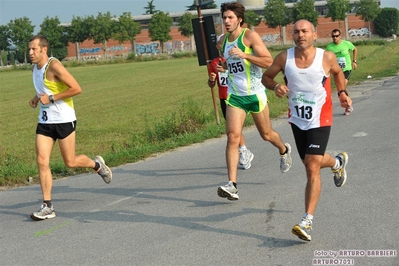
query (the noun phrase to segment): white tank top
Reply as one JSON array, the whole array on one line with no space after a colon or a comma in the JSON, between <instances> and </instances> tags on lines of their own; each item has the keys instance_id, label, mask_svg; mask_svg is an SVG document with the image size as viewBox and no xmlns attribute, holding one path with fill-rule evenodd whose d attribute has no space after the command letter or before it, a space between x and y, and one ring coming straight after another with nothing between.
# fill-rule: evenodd
<instances>
[{"instance_id":1,"label":"white tank top","mask_svg":"<svg viewBox=\"0 0 399 266\"><path fill-rule=\"evenodd\" d=\"M316 48L316 55L311 65L307 68L297 68L295 61L295 47L294 47L287 50L287 56L285 70L285 76L286 84L289 90L288 99L289 113L289 117L288 121L294 124L303 130L325 126L331 126L332 122L332 104L330 82L329 76L326 76L323 66L324 49Z\"/></svg>"},{"instance_id":2,"label":"white tank top","mask_svg":"<svg viewBox=\"0 0 399 266\"><path fill-rule=\"evenodd\" d=\"M45 124L51 124L66 123L75 121L76 117L72 98L65 98L67 99L58 100L53 103L51 103L44 105L39 102L40 106L40 110L38 118L40 123ZM55 82L47 80L46 76L46 72L51 61L57 59L50 57L47 63L40 69L38 69L36 64L34 64L33 69L33 81L37 96L39 97L41 93L42 94L52 95L57 94L68 89L67 85L60 81L59 82Z\"/></svg>"}]
</instances>

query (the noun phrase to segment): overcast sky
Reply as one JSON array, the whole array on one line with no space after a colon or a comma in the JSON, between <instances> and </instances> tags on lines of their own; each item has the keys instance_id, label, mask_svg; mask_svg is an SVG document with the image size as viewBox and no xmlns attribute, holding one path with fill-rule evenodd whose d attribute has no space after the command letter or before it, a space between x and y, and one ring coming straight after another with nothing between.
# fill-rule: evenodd
<instances>
[{"instance_id":1,"label":"overcast sky","mask_svg":"<svg viewBox=\"0 0 399 266\"><path fill-rule=\"evenodd\" d=\"M145 8L151 0L0 0L0 25L4 25L17 18L27 17L31 20L32 24L36 26L34 34L38 32L45 17L53 18L57 16L61 22L70 22L74 15L82 17L90 15L97 16L98 12L105 13L110 10L111 15L121 16L123 12L130 12L134 15L141 15L145 13ZM189 6L195 1L191 0L154 0L153 3L156 9L166 12L181 12L187 10L186 6ZM395 7L399 9L399 0L381 0L381 7ZM216 0L218 8L222 2L227 2L230 0Z\"/></svg>"}]
</instances>

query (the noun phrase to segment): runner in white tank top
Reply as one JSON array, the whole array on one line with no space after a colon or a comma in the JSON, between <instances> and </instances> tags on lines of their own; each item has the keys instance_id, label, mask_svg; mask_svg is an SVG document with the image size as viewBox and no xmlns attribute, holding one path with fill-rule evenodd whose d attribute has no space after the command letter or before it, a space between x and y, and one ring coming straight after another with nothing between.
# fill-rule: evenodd
<instances>
[{"instance_id":1,"label":"runner in white tank top","mask_svg":"<svg viewBox=\"0 0 399 266\"><path fill-rule=\"evenodd\" d=\"M69 168L91 168L101 176L106 183L110 183L112 179L112 172L106 164L101 156L95 156L94 160L83 154L77 155L75 150L76 144L76 118L73 104L72 97L78 94L82 91L80 86L73 76L68 72L61 62L53 58L49 58L47 54L49 47L48 39L42 35L36 35L31 38L29 42L29 53L30 59L33 64L32 72L33 76L33 81L36 92L33 98L29 100L29 104L33 109L40 105L39 122L36 129L36 159L43 200L39 211L31 213L30 217L34 220L43 220L56 217L52 200L52 189L53 181L52 172L50 168L50 158L56 141L58 141L60 151L65 165ZM101 120L100 116L97 120Z\"/></svg>"},{"instance_id":2,"label":"runner in white tank top","mask_svg":"<svg viewBox=\"0 0 399 266\"><path fill-rule=\"evenodd\" d=\"M289 122L293 123L301 129L304 130L325 126L331 126L332 122L332 105L330 84L330 80L326 83L329 76L326 75L323 68L323 62L324 50L316 47L316 53L312 64L306 68L297 68L295 61L295 48L291 48L287 50L287 58L285 68L285 78L289 91L288 95L289 101Z\"/></svg>"},{"instance_id":3,"label":"runner in white tank top","mask_svg":"<svg viewBox=\"0 0 399 266\"><path fill-rule=\"evenodd\" d=\"M263 74L262 83L269 89L274 91L277 97L289 96L289 119L299 155L305 167L307 180L305 192L305 213L300 222L293 227L291 232L299 238L306 241L311 241L311 233L314 215L321 191L321 169L328 167L332 169L335 186L340 187L344 185L347 178L346 167L348 160L348 155L344 152L339 153L335 158L326 153L332 121L332 110L330 81L328 77L332 74L338 90L345 89L344 76L338 64L334 53L314 47L314 43L317 37L314 25L306 20L299 20L294 25L293 39L296 46L280 53L275 57L273 63ZM351 105L351 100L343 93L339 93L340 105ZM285 74L285 84L279 84L274 80L280 71Z\"/></svg>"}]
</instances>

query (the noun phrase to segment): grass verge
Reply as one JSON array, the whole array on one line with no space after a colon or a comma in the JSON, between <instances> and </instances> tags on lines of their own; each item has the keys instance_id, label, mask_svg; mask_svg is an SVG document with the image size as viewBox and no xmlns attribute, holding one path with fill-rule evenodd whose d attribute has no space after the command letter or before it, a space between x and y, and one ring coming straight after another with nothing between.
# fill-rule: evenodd
<instances>
[{"instance_id":1,"label":"grass verge","mask_svg":"<svg viewBox=\"0 0 399 266\"><path fill-rule=\"evenodd\" d=\"M83 93L74 98L75 108L77 115L77 133L76 154L85 154L92 157L100 153L111 167L137 161L158 153L221 136L226 131L223 118L220 125L216 125L210 89L206 86L207 72L205 67L199 67L197 58L185 55L178 59L168 57L129 62L124 61L116 64L72 65L67 68L75 77L83 88ZM28 102L34 94L30 69L26 68L15 71L0 71L1 86L0 91L0 104L2 108L0 115L0 134L1 138L0 155L0 186L10 186L26 184L28 177L32 177L34 182L38 181L35 159L35 133L38 111L30 109ZM358 63L359 69L352 72L350 85L362 82L370 75L376 78L396 75L399 70L399 44L386 42L370 45L358 44ZM51 158L51 168L55 178L91 171L90 169L70 169L66 168L56 145ZM286 99L279 99L269 92L268 96L271 117L277 117L287 110ZM245 126L253 125L252 118L248 116ZM279 51L272 49L272 55L276 56ZM283 77L279 74L278 81L283 83Z\"/></svg>"}]
</instances>

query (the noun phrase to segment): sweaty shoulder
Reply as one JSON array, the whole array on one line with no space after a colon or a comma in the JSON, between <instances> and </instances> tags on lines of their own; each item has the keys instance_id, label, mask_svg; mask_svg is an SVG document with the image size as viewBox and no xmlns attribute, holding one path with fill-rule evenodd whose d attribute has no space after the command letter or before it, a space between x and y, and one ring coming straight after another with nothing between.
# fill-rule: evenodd
<instances>
[{"instance_id":1,"label":"sweaty shoulder","mask_svg":"<svg viewBox=\"0 0 399 266\"><path fill-rule=\"evenodd\" d=\"M336 57L334 53L329 51L324 51L323 60L323 64L324 70L327 76L329 75L331 71L333 72L340 71L340 67L338 65Z\"/></svg>"},{"instance_id":2,"label":"sweaty shoulder","mask_svg":"<svg viewBox=\"0 0 399 266\"><path fill-rule=\"evenodd\" d=\"M328 61L328 62L332 60L336 60L336 57L334 53L330 51L324 51L324 60Z\"/></svg>"},{"instance_id":3,"label":"sweaty shoulder","mask_svg":"<svg viewBox=\"0 0 399 266\"><path fill-rule=\"evenodd\" d=\"M56 82L60 80L60 77L66 73L67 71L60 61L54 58L49 63L49 65L46 73L46 77L48 80Z\"/></svg>"},{"instance_id":4,"label":"sweaty shoulder","mask_svg":"<svg viewBox=\"0 0 399 266\"><path fill-rule=\"evenodd\" d=\"M59 73L59 72L64 70L65 68L60 61L54 58L49 62L49 70L55 73Z\"/></svg>"},{"instance_id":5,"label":"sweaty shoulder","mask_svg":"<svg viewBox=\"0 0 399 266\"><path fill-rule=\"evenodd\" d=\"M282 66L282 67L285 66L286 61L287 57L287 50L281 52L274 58L273 62L274 64Z\"/></svg>"},{"instance_id":6,"label":"sweaty shoulder","mask_svg":"<svg viewBox=\"0 0 399 266\"><path fill-rule=\"evenodd\" d=\"M261 41L261 39L259 35L255 32L249 29L247 29L244 35L244 44L249 47L254 43Z\"/></svg>"}]
</instances>

